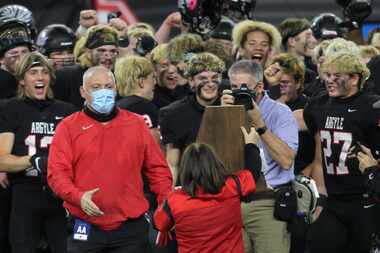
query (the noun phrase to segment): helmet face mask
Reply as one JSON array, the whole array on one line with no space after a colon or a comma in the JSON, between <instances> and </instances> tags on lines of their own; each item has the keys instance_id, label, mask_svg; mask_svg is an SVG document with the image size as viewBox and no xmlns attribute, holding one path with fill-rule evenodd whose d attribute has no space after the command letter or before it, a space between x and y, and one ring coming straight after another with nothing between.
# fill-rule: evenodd
<instances>
[{"instance_id":1,"label":"helmet face mask","mask_svg":"<svg viewBox=\"0 0 380 253\"><path fill-rule=\"evenodd\" d=\"M76 38L74 32L68 27L64 25L58 24L54 24L46 27L42 30L38 36L36 43L39 51L43 54L47 56L54 62L54 66L57 67L72 65L74 62L73 50L74 48Z\"/></svg>"},{"instance_id":2,"label":"helmet face mask","mask_svg":"<svg viewBox=\"0 0 380 253\"><path fill-rule=\"evenodd\" d=\"M178 0L178 7L182 17L182 21L190 30L190 32L199 33L197 34L205 35L211 32L219 23L221 19L222 5L222 0Z\"/></svg>"},{"instance_id":3,"label":"helmet face mask","mask_svg":"<svg viewBox=\"0 0 380 253\"><path fill-rule=\"evenodd\" d=\"M1 8L0 9L0 23L7 23L13 20L16 20L22 23L27 26L29 34L29 36L33 41L37 35L37 31L35 23L32 12L28 9L25 7L21 5L13 4L15 5L7 5Z\"/></svg>"},{"instance_id":4,"label":"helmet face mask","mask_svg":"<svg viewBox=\"0 0 380 253\"><path fill-rule=\"evenodd\" d=\"M61 67L74 65L75 61L74 56L72 51L68 51L64 50L66 51L59 51L51 52L48 57L49 60L55 69L61 68Z\"/></svg>"},{"instance_id":5,"label":"helmet face mask","mask_svg":"<svg viewBox=\"0 0 380 253\"><path fill-rule=\"evenodd\" d=\"M342 20L334 14L332 13L323 13L313 19L311 27L313 34L313 36L317 39L323 39L321 40L328 39L332 39L338 37L342 37L343 30L341 29Z\"/></svg>"},{"instance_id":6,"label":"helmet face mask","mask_svg":"<svg viewBox=\"0 0 380 253\"><path fill-rule=\"evenodd\" d=\"M7 51L18 46L26 46L30 48L28 49L32 49L32 44L33 46L32 40L30 36L30 31L24 23L18 21L18 20L12 19L14 20L8 20L6 23L0 24L0 55L2 55Z\"/></svg>"}]
</instances>

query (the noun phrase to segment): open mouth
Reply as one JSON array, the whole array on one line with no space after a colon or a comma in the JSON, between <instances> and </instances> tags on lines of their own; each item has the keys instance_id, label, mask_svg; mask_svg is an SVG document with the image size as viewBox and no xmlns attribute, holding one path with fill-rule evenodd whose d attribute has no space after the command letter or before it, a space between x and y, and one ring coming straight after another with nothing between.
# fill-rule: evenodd
<instances>
[{"instance_id":1,"label":"open mouth","mask_svg":"<svg viewBox=\"0 0 380 253\"><path fill-rule=\"evenodd\" d=\"M331 85L327 85L327 90L330 91L336 90L335 89L335 87Z\"/></svg>"},{"instance_id":2,"label":"open mouth","mask_svg":"<svg viewBox=\"0 0 380 253\"><path fill-rule=\"evenodd\" d=\"M217 88L203 88L203 91L207 94L212 94L216 92L217 90Z\"/></svg>"},{"instance_id":3,"label":"open mouth","mask_svg":"<svg viewBox=\"0 0 380 253\"><path fill-rule=\"evenodd\" d=\"M45 86L46 85L42 83L39 83L35 84L34 88L37 89L43 89Z\"/></svg>"},{"instance_id":4,"label":"open mouth","mask_svg":"<svg viewBox=\"0 0 380 253\"><path fill-rule=\"evenodd\" d=\"M256 60L261 61L263 59L263 55L261 54L256 54L252 55L252 60Z\"/></svg>"},{"instance_id":5,"label":"open mouth","mask_svg":"<svg viewBox=\"0 0 380 253\"><path fill-rule=\"evenodd\" d=\"M104 61L100 64L106 67L107 68L111 68L113 66L113 62L111 61Z\"/></svg>"},{"instance_id":6,"label":"open mouth","mask_svg":"<svg viewBox=\"0 0 380 253\"><path fill-rule=\"evenodd\" d=\"M169 81L175 81L176 79L176 77L174 76L168 76L165 78Z\"/></svg>"},{"instance_id":7,"label":"open mouth","mask_svg":"<svg viewBox=\"0 0 380 253\"><path fill-rule=\"evenodd\" d=\"M178 77L175 75L169 75L171 76L167 76L166 79L167 81L172 82L177 82L178 81Z\"/></svg>"}]
</instances>

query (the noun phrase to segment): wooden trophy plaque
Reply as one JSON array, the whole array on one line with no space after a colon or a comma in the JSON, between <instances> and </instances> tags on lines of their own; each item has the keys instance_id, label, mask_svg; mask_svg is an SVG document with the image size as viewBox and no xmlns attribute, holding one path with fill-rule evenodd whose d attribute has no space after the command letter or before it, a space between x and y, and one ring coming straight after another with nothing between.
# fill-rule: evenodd
<instances>
[{"instance_id":1,"label":"wooden trophy plaque","mask_svg":"<svg viewBox=\"0 0 380 253\"><path fill-rule=\"evenodd\" d=\"M244 168L244 138L240 127L244 126L249 133L250 129L250 121L245 111L244 106L240 105L231 105L229 106L210 106L206 107L198 134L197 138L197 142L200 142L208 144L213 147L227 169L231 173ZM264 175L262 175L256 184L256 192L266 191L268 189L266 183Z\"/></svg>"},{"instance_id":2,"label":"wooden trophy plaque","mask_svg":"<svg viewBox=\"0 0 380 253\"><path fill-rule=\"evenodd\" d=\"M244 141L242 132L240 127L244 125L249 132L247 116L243 105L233 105L231 106L210 106L206 107L198 134L197 138L197 142L207 143L212 146L230 173L243 168L244 168Z\"/></svg>"}]
</instances>

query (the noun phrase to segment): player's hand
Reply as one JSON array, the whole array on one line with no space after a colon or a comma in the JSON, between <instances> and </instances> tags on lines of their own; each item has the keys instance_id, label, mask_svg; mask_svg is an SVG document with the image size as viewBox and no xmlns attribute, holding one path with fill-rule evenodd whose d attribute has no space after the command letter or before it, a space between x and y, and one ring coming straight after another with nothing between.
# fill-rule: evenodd
<instances>
[{"instance_id":1,"label":"player's hand","mask_svg":"<svg viewBox=\"0 0 380 253\"><path fill-rule=\"evenodd\" d=\"M282 68L281 67L277 61L276 63L269 66L265 69L264 74L266 80L270 86L279 84L281 77L283 74Z\"/></svg>"},{"instance_id":2,"label":"player's hand","mask_svg":"<svg viewBox=\"0 0 380 253\"><path fill-rule=\"evenodd\" d=\"M126 22L120 18L113 18L109 21L108 25L116 29L119 37L123 37L127 35L128 26Z\"/></svg>"},{"instance_id":3,"label":"player's hand","mask_svg":"<svg viewBox=\"0 0 380 253\"><path fill-rule=\"evenodd\" d=\"M85 192L82 197L80 202L81 208L83 212L90 216L100 216L104 214L92 200L92 196L98 191L99 191L99 188L95 188L97 189L90 190Z\"/></svg>"},{"instance_id":4,"label":"player's hand","mask_svg":"<svg viewBox=\"0 0 380 253\"><path fill-rule=\"evenodd\" d=\"M293 115L297 122L298 123L299 131L308 131L308 129L306 123L305 123L303 115L304 109L298 109L293 111Z\"/></svg>"},{"instance_id":5,"label":"player's hand","mask_svg":"<svg viewBox=\"0 0 380 253\"><path fill-rule=\"evenodd\" d=\"M247 144L251 143L257 145L258 145L260 138L254 127L251 127L250 130L249 134L245 128L245 127L242 126L240 127L244 137L245 144Z\"/></svg>"},{"instance_id":6,"label":"player's hand","mask_svg":"<svg viewBox=\"0 0 380 253\"><path fill-rule=\"evenodd\" d=\"M97 15L97 14L96 10L82 10L80 13L80 18L79 23L82 27L87 28L88 28L97 24L98 24Z\"/></svg>"},{"instance_id":7,"label":"player's hand","mask_svg":"<svg viewBox=\"0 0 380 253\"><path fill-rule=\"evenodd\" d=\"M180 12L174 12L170 14L169 14L165 20L165 24L166 24L171 27L181 28L182 20L181 21L181 16Z\"/></svg>"},{"instance_id":8,"label":"player's hand","mask_svg":"<svg viewBox=\"0 0 380 253\"><path fill-rule=\"evenodd\" d=\"M363 145L359 144L361 149L362 150L358 152L357 156L356 156L359 162L359 168L362 173L368 168L371 167L376 166L378 165L378 161L374 158L371 152L371 150Z\"/></svg>"},{"instance_id":9,"label":"player's hand","mask_svg":"<svg viewBox=\"0 0 380 253\"><path fill-rule=\"evenodd\" d=\"M1 186L4 190L5 189L9 187L9 181L7 177L7 173L3 172L0 172L0 188Z\"/></svg>"},{"instance_id":10,"label":"player's hand","mask_svg":"<svg viewBox=\"0 0 380 253\"><path fill-rule=\"evenodd\" d=\"M31 156L30 160L31 166L32 164L33 169L37 170L39 174L45 175L47 174L48 162L48 158L46 155L42 155L34 154L36 155Z\"/></svg>"},{"instance_id":11,"label":"player's hand","mask_svg":"<svg viewBox=\"0 0 380 253\"><path fill-rule=\"evenodd\" d=\"M227 89L225 90L223 90L221 100L221 104L222 106L229 105L233 105L235 101L235 99L233 95L232 96L232 91Z\"/></svg>"}]
</instances>

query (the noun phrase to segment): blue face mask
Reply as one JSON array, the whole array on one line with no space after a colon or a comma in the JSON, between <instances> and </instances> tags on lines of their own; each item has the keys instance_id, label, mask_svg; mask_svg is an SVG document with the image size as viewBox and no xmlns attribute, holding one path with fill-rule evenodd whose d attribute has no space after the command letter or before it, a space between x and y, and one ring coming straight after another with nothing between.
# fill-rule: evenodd
<instances>
[{"instance_id":1,"label":"blue face mask","mask_svg":"<svg viewBox=\"0 0 380 253\"><path fill-rule=\"evenodd\" d=\"M115 104L115 102L116 92L110 89L99 89L101 90L94 91L90 93L91 98L92 96L92 100L91 107L97 112L103 114L107 114L111 112Z\"/></svg>"}]
</instances>

